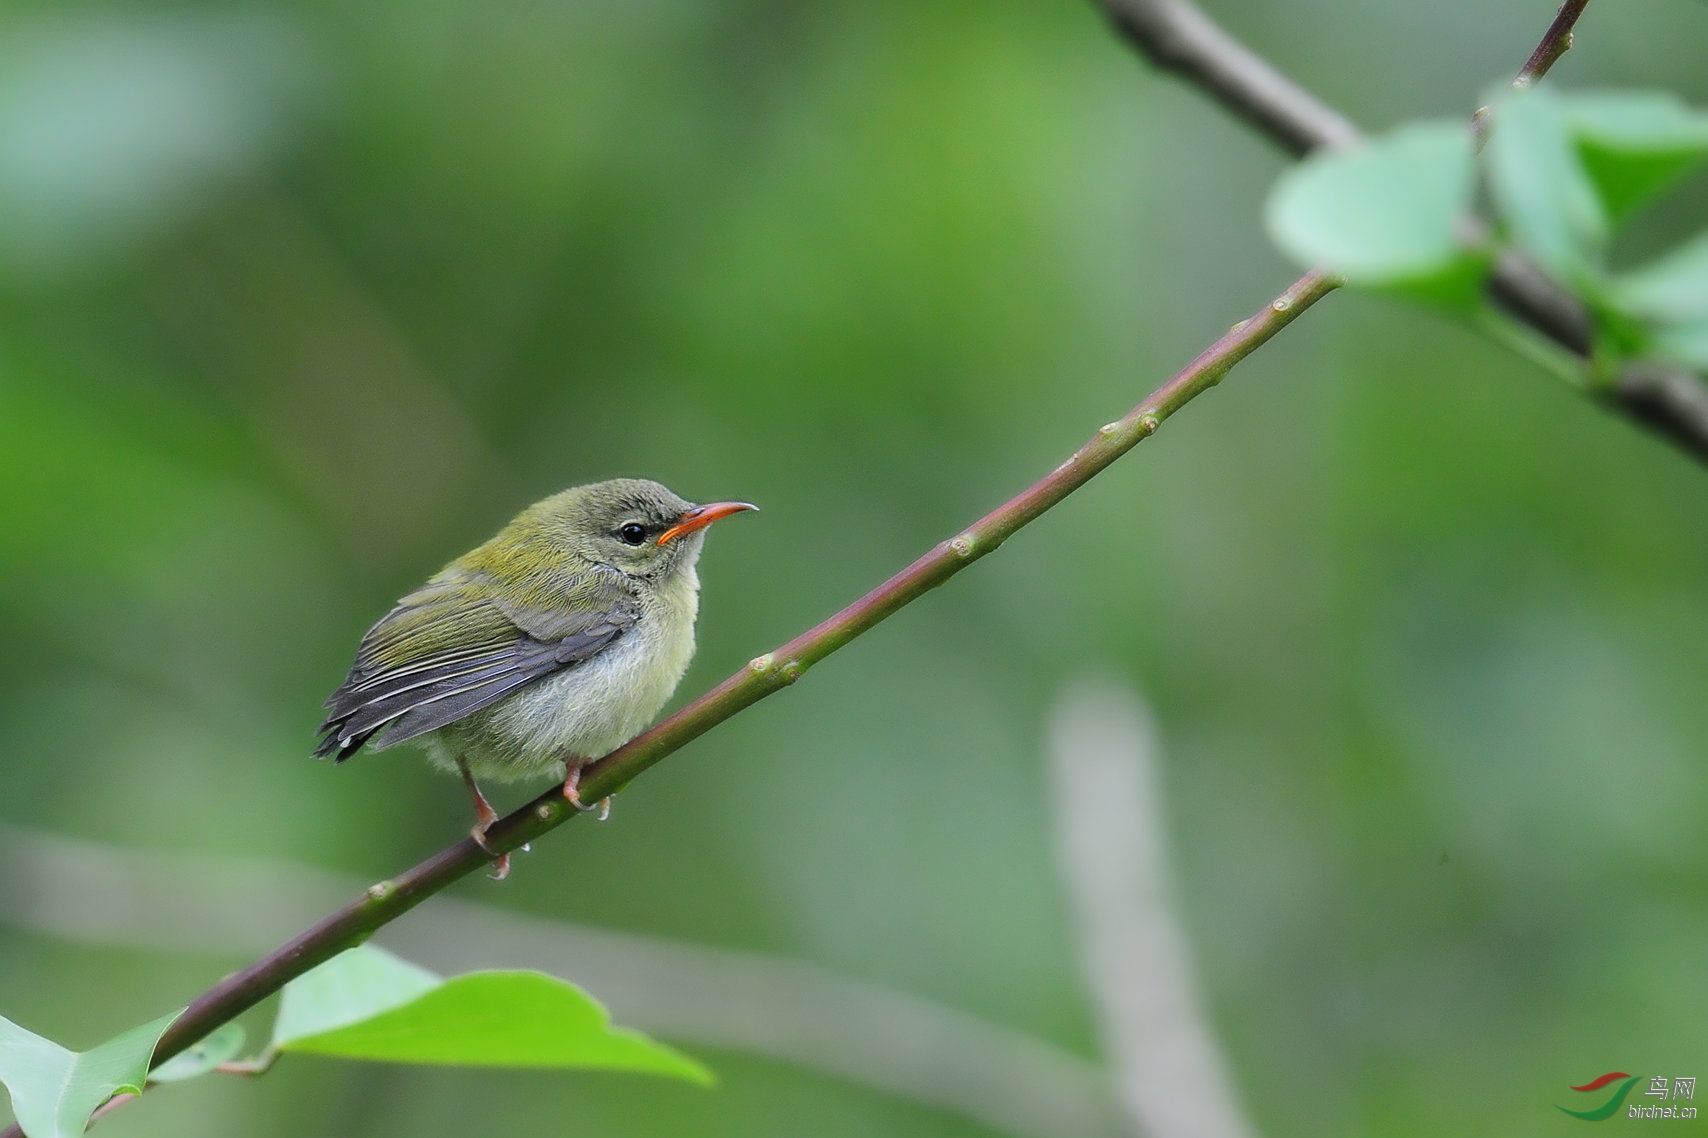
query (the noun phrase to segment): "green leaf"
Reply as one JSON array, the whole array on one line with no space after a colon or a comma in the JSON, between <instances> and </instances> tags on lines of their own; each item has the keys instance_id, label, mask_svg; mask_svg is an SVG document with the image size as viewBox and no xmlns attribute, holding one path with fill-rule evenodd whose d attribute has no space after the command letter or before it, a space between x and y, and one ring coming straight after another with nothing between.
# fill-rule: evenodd
<instances>
[{"instance_id":1,"label":"green leaf","mask_svg":"<svg viewBox=\"0 0 1708 1138\"><path fill-rule=\"evenodd\" d=\"M710 1084L712 1076L703 1065L636 1032L612 1027L603 1007L573 985L536 972L479 972L447 980L374 946L364 945L341 954L285 986L271 1045L282 1051L396 1062L513 1067L579 1067L654 1073Z\"/></svg>"},{"instance_id":2,"label":"green leaf","mask_svg":"<svg viewBox=\"0 0 1708 1138\"><path fill-rule=\"evenodd\" d=\"M1545 88L1533 88L1506 96L1493 104L1492 128L1484 156L1491 194L1513 240L1563 283L1583 288L1594 282L1601 272L1608 236L1608 219L1600 198L1580 158L1559 98Z\"/></svg>"},{"instance_id":3,"label":"green leaf","mask_svg":"<svg viewBox=\"0 0 1708 1138\"><path fill-rule=\"evenodd\" d=\"M1267 228L1276 245L1300 262L1343 274L1351 284L1381 285L1421 280L1457 271L1463 258L1456 227L1468 211L1473 183L1473 148L1468 133L1460 122L1411 123L1348 150L1316 153L1282 175L1268 199L1265 214Z\"/></svg>"},{"instance_id":4,"label":"green leaf","mask_svg":"<svg viewBox=\"0 0 1708 1138\"><path fill-rule=\"evenodd\" d=\"M272 1045L281 1048L298 1039L319 1034L367 1019L413 1000L443 983L441 977L375 946L362 945L342 953L286 985L282 993L280 1007L273 1030Z\"/></svg>"},{"instance_id":5,"label":"green leaf","mask_svg":"<svg viewBox=\"0 0 1708 1138\"><path fill-rule=\"evenodd\" d=\"M1580 156L1610 218L1618 222L1677 180L1687 170L1708 155L1708 116L1694 110L1669 91L1579 93L1562 100L1566 122L1578 145Z\"/></svg>"},{"instance_id":6,"label":"green leaf","mask_svg":"<svg viewBox=\"0 0 1708 1138\"><path fill-rule=\"evenodd\" d=\"M246 1034L241 1025L228 1022L198 1042L149 1072L148 1078L151 1083L169 1083L182 1081L205 1074L236 1057L245 1042Z\"/></svg>"},{"instance_id":7,"label":"green leaf","mask_svg":"<svg viewBox=\"0 0 1708 1138\"><path fill-rule=\"evenodd\" d=\"M710 1071L693 1059L631 1031L613 1027L604 1008L575 986L538 972L477 972L451 979L416 1000L359 1023L290 1041L283 1050L360 1059L413 1063L527 1068L578 1067L668 1075L707 1085L714 1081Z\"/></svg>"},{"instance_id":8,"label":"green leaf","mask_svg":"<svg viewBox=\"0 0 1708 1138\"><path fill-rule=\"evenodd\" d=\"M1666 322L1688 322L1708 320L1708 232L1704 232L1659 258L1639 268L1616 276L1608 284L1604 298L1615 309L1630 316Z\"/></svg>"},{"instance_id":9,"label":"green leaf","mask_svg":"<svg viewBox=\"0 0 1708 1138\"><path fill-rule=\"evenodd\" d=\"M14 1115L21 1130L30 1138L76 1138L83 1133L95 1109L119 1092L140 1093L146 1079L149 1062L160 1036L181 1014L181 1010L130 1030L86 1052L75 1053L0 1017L0 1078L10 1094Z\"/></svg>"}]
</instances>

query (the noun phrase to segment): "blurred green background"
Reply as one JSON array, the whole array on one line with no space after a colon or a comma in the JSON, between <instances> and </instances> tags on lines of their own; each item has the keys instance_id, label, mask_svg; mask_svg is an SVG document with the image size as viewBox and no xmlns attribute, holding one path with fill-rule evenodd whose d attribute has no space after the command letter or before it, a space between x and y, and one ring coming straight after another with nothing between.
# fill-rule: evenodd
<instances>
[{"instance_id":1,"label":"blurred green background","mask_svg":"<svg viewBox=\"0 0 1708 1138\"><path fill-rule=\"evenodd\" d=\"M403 748L337 768L308 759L321 700L343 675L360 632L399 595L546 492L611 475L654 476L692 499L745 498L765 507L708 542L699 653L678 703L822 617L1048 469L1294 275L1260 234L1257 207L1283 159L1204 99L1147 71L1081 1L433 0L180 5L11 2L0 13L0 816L0 1013L79 1048L171 1008L248 958L191 889L173 905L115 888L79 934L57 877L75 851L150 851L214 873L259 859L373 880L463 834L464 793ZM1022 1035L1096 1070L1101 1050L1064 897L1043 741L1049 707L1076 676L1109 675L1148 694L1159 722L1176 891L1203 996L1245 1109L1262 1134L1572 1133L1570 1085L1611 1070L1707 1077L1708 472L1571 395L1528 363L1434 316L1351 295L1330 298L1130 457L971 571L637 782L605 825L577 824L537 844L505 885L471 879L456 895L521 914L807 965ZM682 1039L723 1077L714 1092L617 1076L410 1070L292 1059L258 1082L206 1080L161 1092L100 1124L121 1135L985 1135L1001 1124L829 1069ZM1213 14L1366 126L1472 110L1475 93L1525 59L1555 3L1218 2ZM1708 103L1708 6L1678 0L1593 5L1555 79L1570 85L1661 86ZM1631 241L1653 248L1708 216L1700 179L1651 212Z\"/></svg>"}]
</instances>

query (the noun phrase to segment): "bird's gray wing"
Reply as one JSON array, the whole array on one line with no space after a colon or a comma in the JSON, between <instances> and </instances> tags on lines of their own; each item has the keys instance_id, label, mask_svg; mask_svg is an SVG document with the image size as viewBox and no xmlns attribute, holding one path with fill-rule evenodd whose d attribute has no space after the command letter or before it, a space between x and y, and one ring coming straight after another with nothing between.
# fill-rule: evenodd
<instances>
[{"instance_id":1,"label":"bird's gray wing","mask_svg":"<svg viewBox=\"0 0 1708 1138\"><path fill-rule=\"evenodd\" d=\"M405 598L366 634L347 678L326 702L328 713L319 730L324 733L314 753L344 761L383 729L385 746L415 738L463 718L544 677L592 658L622 636L639 618L639 607L616 573L600 569L584 575L570 594L551 604L538 594L522 600L498 600L471 575L449 571Z\"/></svg>"}]
</instances>

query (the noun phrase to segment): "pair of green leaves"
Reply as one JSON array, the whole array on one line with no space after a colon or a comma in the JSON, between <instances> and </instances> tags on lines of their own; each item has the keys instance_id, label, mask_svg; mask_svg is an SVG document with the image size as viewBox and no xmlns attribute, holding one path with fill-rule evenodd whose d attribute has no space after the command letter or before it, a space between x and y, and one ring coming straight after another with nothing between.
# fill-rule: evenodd
<instances>
[{"instance_id":1,"label":"pair of green leaves","mask_svg":"<svg viewBox=\"0 0 1708 1138\"><path fill-rule=\"evenodd\" d=\"M575 986L537 972L476 972L446 980L373 946L349 950L285 986L270 1042L250 1069L262 1068L279 1054L294 1052L366 1060L464 1066L601 1069L669 1076L709 1085L712 1074L693 1059L631 1031L613 1027L604 1008ZM145 1082L175 1082L205 1074L237 1058L246 1039L240 1026L229 1023L150 1074L147 1069L158 1039L181 1012L128 1031L89 1051L75 1054L0 1017L0 1079L10 1093L15 1116L28 1138L74 1138L84 1130L92 1113L116 1093L139 1093Z\"/></svg>"},{"instance_id":2,"label":"pair of green leaves","mask_svg":"<svg viewBox=\"0 0 1708 1138\"><path fill-rule=\"evenodd\" d=\"M1558 94L1543 87L1508 93L1492 105L1481 171L1502 233L1597 315L1599 346L1610 357L1653 356L1708 370L1708 233L1649 264L1621 274L1609 269L1608 249L1619 226L1708 155L1708 116L1661 92ZM1268 202L1265 220L1278 246L1301 261L1342 274L1349 284L1400 291L1468 307L1476 302L1496 248L1466 240L1477 185L1478 159L1474 137L1462 123L1429 121L1406 125L1349 150L1314 155L1282 176Z\"/></svg>"}]
</instances>

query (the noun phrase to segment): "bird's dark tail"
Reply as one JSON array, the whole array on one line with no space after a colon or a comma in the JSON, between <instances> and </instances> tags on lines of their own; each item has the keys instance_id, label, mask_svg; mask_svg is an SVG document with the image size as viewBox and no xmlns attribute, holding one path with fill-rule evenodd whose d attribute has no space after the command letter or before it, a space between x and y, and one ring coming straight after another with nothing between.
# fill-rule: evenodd
<instances>
[{"instance_id":1,"label":"bird's dark tail","mask_svg":"<svg viewBox=\"0 0 1708 1138\"><path fill-rule=\"evenodd\" d=\"M364 746L379 729L375 728L347 736L343 734L343 720L329 720L318 729L325 733L313 751L314 757L322 759L333 756L335 763L343 763Z\"/></svg>"}]
</instances>

